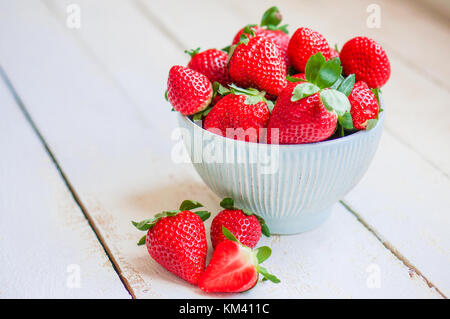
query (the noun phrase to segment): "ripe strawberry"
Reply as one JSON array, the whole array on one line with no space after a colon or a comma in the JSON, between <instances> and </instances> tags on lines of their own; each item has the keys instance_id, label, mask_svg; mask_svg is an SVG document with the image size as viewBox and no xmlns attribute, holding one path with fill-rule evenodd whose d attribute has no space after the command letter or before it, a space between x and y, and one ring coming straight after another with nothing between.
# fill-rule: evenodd
<instances>
[{"instance_id":1,"label":"ripe strawberry","mask_svg":"<svg viewBox=\"0 0 450 319\"><path fill-rule=\"evenodd\" d=\"M365 130L368 126L369 121L373 122L372 125L376 123L380 108L377 99L375 95L370 89L366 83L362 81L358 81L354 86L352 91L349 96L349 100L351 105L351 110L350 112L353 120L353 124L354 128L361 130ZM369 124L369 129L371 126Z\"/></svg>"},{"instance_id":2,"label":"ripe strawberry","mask_svg":"<svg viewBox=\"0 0 450 319\"><path fill-rule=\"evenodd\" d=\"M218 82L224 86L226 86L231 83L228 73L227 64L228 58L228 54L223 51L215 49L210 49L199 53L200 47L195 50L185 51L187 53L192 57L188 65L188 69L189 68L203 74L212 82Z\"/></svg>"},{"instance_id":3,"label":"ripe strawberry","mask_svg":"<svg viewBox=\"0 0 450 319\"><path fill-rule=\"evenodd\" d=\"M306 66L305 82L300 74L295 77L289 77L290 82L278 97L268 125L268 143L293 144L318 142L326 139L332 135L336 129L338 121L345 127L349 126L347 122L351 122L350 109L350 104L346 95L350 94L354 81L353 76L343 80L341 74L342 70L339 59L333 59L326 61L322 53L317 53L309 59Z\"/></svg>"},{"instance_id":4,"label":"ripe strawberry","mask_svg":"<svg viewBox=\"0 0 450 319\"><path fill-rule=\"evenodd\" d=\"M253 142L259 142L260 129L266 128L270 115L270 110L273 106L272 102L268 101L264 98L264 94L254 89L245 90L230 84L230 90L223 88L220 89L223 94L227 94L221 99L212 108L206 116L204 123L204 129L208 130L214 133L231 138Z\"/></svg>"},{"instance_id":5,"label":"ripe strawberry","mask_svg":"<svg viewBox=\"0 0 450 319\"><path fill-rule=\"evenodd\" d=\"M271 274L263 267L258 265L271 256L271 248L264 246L254 250L242 245L230 231L223 227L223 234L228 239L219 243L214 252L210 262L205 271L198 280L198 285L204 292L241 292L246 291L255 286L258 280L258 273L262 274L264 278L276 283L281 282L277 277Z\"/></svg>"},{"instance_id":6,"label":"ripe strawberry","mask_svg":"<svg viewBox=\"0 0 450 319\"><path fill-rule=\"evenodd\" d=\"M222 230L222 226L224 226L233 233L242 244L253 249L258 242L262 233L269 238L270 232L264 220L260 217L247 210L239 209L234 207L234 202L232 198L226 198L219 204L224 208L213 220L211 226L211 240L214 248L221 242L227 239L223 234Z\"/></svg>"},{"instance_id":7,"label":"ripe strawberry","mask_svg":"<svg viewBox=\"0 0 450 319\"><path fill-rule=\"evenodd\" d=\"M330 47L330 59L335 58L339 58L339 52L334 48Z\"/></svg>"},{"instance_id":8,"label":"ripe strawberry","mask_svg":"<svg viewBox=\"0 0 450 319\"><path fill-rule=\"evenodd\" d=\"M275 105L273 113L269 123L268 128L271 133L269 142L274 143L273 135L273 128L279 128L279 144L298 144L318 142L326 139L334 133L337 123L337 113L328 111L320 99L320 94L317 93L294 102L292 102L293 90L300 84L292 83L287 86L279 96Z\"/></svg>"},{"instance_id":9,"label":"ripe strawberry","mask_svg":"<svg viewBox=\"0 0 450 319\"><path fill-rule=\"evenodd\" d=\"M277 96L286 85L286 77L287 71L285 62L281 52L276 44L269 40L261 36L257 36L242 41L232 49L231 57L228 66L230 78L237 84L242 87L252 87L264 91L273 96Z\"/></svg>"},{"instance_id":10,"label":"ripe strawberry","mask_svg":"<svg viewBox=\"0 0 450 319\"><path fill-rule=\"evenodd\" d=\"M327 61L331 55L330 47L326 39L319 33L310 29L305 27L300 27L302 28L297 29L291 38L288 48L288 54L289 60L292 66L298 71L304 72L306 64L309 58L319 52L321 52Z\"/></svg>"},{"instance_id":11,"label":"ripe strawberry","mask_svg":"<svg viewBox=\"0 0 450 319\"><path fill-rule=\"evenodd\" d=\"M213 94L213 89L211 83L206 76L198 72L182 66L174 66L169 70L168 85L166 95L167 99L172 105L174 109L184 115L192 115L205 109L210 104Z\"/></svg>"},{"instance_id":12,"label":"ripe strawberry","mask_svg":"<svg viewBox=\"0 0 450 319\"><path fill-rule=\"evenodd\" d=\"M340 53L340 57L345 74L355 74L356 80L366 82L370 88L381 88L388 80L391 72L389 60L386 53L380 45L370 38L364 37L355 37L344 44L344 45Z\"/></svg>"},{"instance_id":13,"label":"ripe strawberry","mask_svg":"<svg viewBox=\"0 0 450 319\"><path fill-rule=\"evenodd\" d=\"M183 279L193 284L197 284L198 279L205 268L207 245L205 229L203 222L210 216L209 212L203 211L191 212L194 208L203 207L200 203L188 200L185 200L181 205L179 210L167 211L160 213L149 219L144 220L138 223L132 222L136 228L143 231L147 231L147 235L141 238L138 245L146 244L149 253L153 259L166 269Z\"/></svg>"},{"instance_id":14,"label":"ripe strawberry","mask_svg":"<svg viewBox=\"0 0 450 319\"><path fill-rule=\"evenodd\" d=\"M266 38L274 42L278 46L282 53L285 61L286 65L289 65L289 62L287 54L287 50L290 38L287 29L287 25L278 26L281 22L282 18L281 14L277 7L271 7L264 13L261 21L260 25L249 25L245 27L238 31L233 40L232 44L235 45L241 41L241 36L245 33L243 32L250 33L248 36L249 38L255 36L261 36ZM249 32L248 29L249 27L254 32Z\"/></svg>"}]
</instances>

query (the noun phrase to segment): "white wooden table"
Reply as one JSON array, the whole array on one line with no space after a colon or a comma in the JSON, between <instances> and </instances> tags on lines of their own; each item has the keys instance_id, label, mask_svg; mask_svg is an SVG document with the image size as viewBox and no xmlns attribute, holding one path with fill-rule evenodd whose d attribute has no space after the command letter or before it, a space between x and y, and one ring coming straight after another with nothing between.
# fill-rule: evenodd
<instances>
[{"instance_id":1,"label":"white wooden table","mask_svg":"<svg viewBox=\"0 0 450 319\"><path fill-rule=\"evenodd\" d=\"M231 41L236 30L248 23L258 23L261 13L275 1L141 0L132 1L110 0L0 0L0 287L0 297L125 298L210 297L164 270L151 259L144 248L135 246L140 234L130 225L130 220L140 220L164 209L170 209L186 198L198 200L217 212L219 199L206 187L189 164L176 164L171 161L172 131L178 124L163 97L170 65L188 63L183 50L189 48L223 47ZM407 1L376 1L381 9L381 28L366 27L367 7L372 1L305 1L276 1L292 31L298 26L308 26L321 32L333 43L343 44L349 37L362 34L376 38L387 49L392 65L392 78L383 90L387 106L385 131L374 161L361 183L335 207L332 217L317 230L294 236L275 236L261 241L273 248L274 254L266 266L283 281L278 286L266 281L245 294L228 296L234 298L335 298L444 298L450 295L450 185L449 62L450 36L448 18L424 4ZM81 28L73 28L72 14L80 7Z\"/></svg>"}]
</instances>

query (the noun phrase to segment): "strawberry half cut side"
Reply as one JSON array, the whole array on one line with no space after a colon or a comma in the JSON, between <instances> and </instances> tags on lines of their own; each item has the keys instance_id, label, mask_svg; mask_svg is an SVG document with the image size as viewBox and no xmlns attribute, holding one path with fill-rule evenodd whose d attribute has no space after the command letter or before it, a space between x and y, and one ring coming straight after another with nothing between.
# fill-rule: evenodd
<instances>
[{"instance_id":1,"label":"strawberry half cut side","mask_svg":"<svg viewBox=\"0 0 450 319\"><path fill-rule=\"evenodd\" d=\"M227 228L222 227L223 234L227 239L217 245L210 262L205 271L199 278L198 285L204 292L243 292L249 290L257 284L259 274L263 275L265 279L269 280L275 283L281 282L277 277L271 274L263 267L259 265L271 256L271 248L264 246L253 250L241 244L233 234Z\"/></svg>"}]
</instances>

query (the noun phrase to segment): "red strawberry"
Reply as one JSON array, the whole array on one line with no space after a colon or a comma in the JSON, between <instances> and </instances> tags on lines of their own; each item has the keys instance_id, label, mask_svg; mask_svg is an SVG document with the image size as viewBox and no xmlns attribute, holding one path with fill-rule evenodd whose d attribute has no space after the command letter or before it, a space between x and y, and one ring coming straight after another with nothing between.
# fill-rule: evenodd
<instances>
[{"instance_id":1,"label":"red strawberry","mask_svg":"<svg viewBox=\"0 0 450 319\"><path fill-rule=\"evenodd\" d=\"M214 252L210 262L205 271L199 279L198 285L204 292L241 292L246 291L255 286L258 280L258 273L262 274L265 278L275 283L281 282L276 276L269 274L265 268L259 265L271 255L271 249L266 246L261 247L256 250L253 250L240 244L236 237L223 226L223 232L227 239L219 243Z\"/></svg>"},{"instance_id":2,"label":"red strawberry","mask_svg":"<svg viewBox=\"0 0 450 319\"><path fill-rule=\"evenodd\" d=\"M351 118L349 113L350 109L350 104L346 95L350 94L354 81L354 75L344 79L341 74L342 70L339 59L333 59L326 61L322 53L317 53L308 60L304 77L300 74L293 77L288 77L290 82L278 97L268 125L268 143L294 144L318 142L326 139L332 135L337 127L338 119L344 128L348 128Z\"/></svg>"},{"instance_id":3,"label":"red strawberry","mask_svg":"<svg viewBox=\"0 0 450 319\"><path fill-rule=\"evenodd\" d=\"M325 140L333 134L336 128L338 118L336 113L328 111L320 99L320 94L317 93L294 102L291 101L293 92L297 85L302 85L297 83L290 83L279 96L275 105L268 127L270 133L269 140L271 143L275 143L273 128L279 128L279 144L295 144L310 143Z\"/></svg>"},{"instance_id":4,"label":"red strawberry","mask_svg":"<svg viewBox=\"0 0 450 319\"><path fill-rule=\"evenodd\" d=\"M366 82L370 88L381 88L388 80L391 72L389 60L386 53L380 45L370 38L364 37L355 37L344 44L344 45L340 53L340 57L345 74L355 74L356 80Z\"/></svg>"},{"instance_id":5,"label":"red strawberry","mask_svg":"<svg viewBox=\"0 0 450 319\"><path fill-rule=\"evenodd\" d=\"M349 100L351 105L351 110L350 112L353 120L353 124L354 128L361 130L365 130L370 120L377 120L380 108L376 97L366 83L362 81L358 81L354 86L352 91L349 96Z\"/></svg>"},{"instance_id":6,"label":"red strawberry","mask_svg":"<svg viewBox=\"0 0 450 319\"><path fill-rule=\"evenodd\" d=\"M204 129L220 135L240 140L255 142L259 141L260 128L266 128L270 115L270 109L273 105L272 102L266 100L262 94L254 89L243 90L231 84L229 93L217 102L208 113L204 121ZM221 87L222 92L227 89Z\"/></svg>"},{"instance_id":7,"label":"red strawberry","mask_svg":"<svg viewBox=\"0 0 450 319\"><path fill-rule=\"evenodd\" d=\"M203 74L212 82L218 82L224 86L226 86L231 83L228 73L227 64L228 58L228 54L223 51L215 49L210 49L199 53L200 48L195 50L185 51L187 53L192 57L188 65L188 69L189 68Z\"/></svg>"},{"instance_id":8,"label":"red strawberry","mask_svg":"<svg viewBox=\"0 0 450 319\"><path fill-rule=\"evenodd\" d=\"M146 244L149 253L153 259L166 269L185 280L193 284L197 284L198 279L205 268L207 245L205 229L203 221L209 217L210 213L205 211L191 212L190 210L203 206L200 203L188 200L181 203L180 210L162 212L153 218L133 223L136 228L143 231L147 231L147 235L140 239L138 245Z\"/></svg>"},{"instance_id":9,"label":"red strawberry","mask_svg":"<svg viewBox=\"0 0 450 319\"><path fill-rule=\"evenodd\" d=\"M270 236L270 231L262 218L246 210L243 210L233 207L234 203L233 198L225 198L220 204L224 209L213 220L211 226L211 240L214 248L221 242L226 239L222 231L222 226L224 226L233 233L242 244L253 249L258 242L263 232L266 236Z\"/></svg>"},{"instance_id":10,"label":"red strawberry","mask_svg":"<svg viewBox=\"0 0 450 319\"><path fill-rule=\"evenodd\" d=\"M182 66L173 66L169 72L167 93L166 95L168 100L172 105L174 109L184 115L192 115L205 109L210 104L213 94L213 89L211 83L206 76L198 72Z\"/></svg>"},{"instance_id":11,"label":"red strawberry","mask_svg":"<svg viewBox=\"0 0 450 319\"><path fill-rule=\"evenodd\" d=\"M230 76L235 83L242 87L253 87L259 90L264 91L273 96L277 96L286 85L286 65L281 52L276 44L269 40L260 36L256 36L242 42L235 47L232 53L228 66Z\"/></svg>"},{"instance_id":12,"label":"red strawberry","mask_svg":"<svg viewBox=\"0 0 450 319\"><path fill-rule=\"evenodd\" d=\"M288 54L289 60L291 64L295 69L304 73L306 64L309 58L319 52L321 52L327 61L331 55L330 47L326 39L319 33L308 28L300 27L293 35L289 43L288 50Z\"/></svg>"},{"instance_id":13,"label":"red strawberry","mask_svg":"<svg viewBox=\"0 0 450 319\"><path fill-rule=\"evenodd\" d=\"M290 38L287 29L287 25L278 26L281 22L282 18L281 14L277 7L271 7L264 13L261 21L260 26L256 25L249 25L241 29L235 36L232 44L234 45L241 41L241 35L245 32L246 28L251 28L253 32L249 33L247 37L261 36L273 41L279 48L283 54L285 61L286 65L289 65L289 61L287 55L287 50Z\"/></svg>"},{"instance_id":14,"label":"red strawberry","mask_svg":"<svg viewBox=\"0 0 450 319\"><path fill-rule=\"evenodd\" d=\"M330 59L335 58L339 58L339 53L335 48L331 48L330 46Z\"/></svg>"},{"instance_id":15,"label":"red strawberry","mask_svg":"<svg viewBox=\"0 0 450 319\"><path fill-rule=\"evenodd\" d=\"M271 30L257 26L251 26L251 28L254 32L254 35L250 34L249 37L250 38L254 36L260 36L270 40L274 42L278 46L282 53L284 59L287 66L289 65L289 61L288 57L287 52L288 47L290 38L288 34L280 30ZM243 33L245 28L242 28L235 36L232 44L234 45L240 42L240 39Z\"/></svg>"}]
</instances>

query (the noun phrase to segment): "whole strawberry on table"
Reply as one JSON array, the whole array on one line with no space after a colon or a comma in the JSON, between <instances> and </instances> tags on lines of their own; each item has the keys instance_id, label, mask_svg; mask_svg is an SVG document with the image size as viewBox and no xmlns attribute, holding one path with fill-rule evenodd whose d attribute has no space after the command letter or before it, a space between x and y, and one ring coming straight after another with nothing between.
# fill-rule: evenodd
<instances>
[{"instance_id":1,"label":"whole strawberry on table","mask_svg":"<svg viewBox=\"0 0 450 319\"><path fill-rule=\"evenodd\" d=\"M322 34L306 27L299 27L290 38L286 25L281 25L282 17L277 7L271 7L264 13L260 24L249 24L237 31L230 46L223 49L194 50L186 51L191 57L187 66L173 66L169 73L166 97L176 111L199 122L205 130L230 138L252 142L279 144L296 144L313 143L347 136L359 130L369 130L376 125L381 111L380 102L380 89L390 78L390 63L386 53L380 45L370 38L359 36L346 41L339 53L336 45L334 49ZM236 134L240 130L244 134Z\"/></svg>"}]
</instances>

